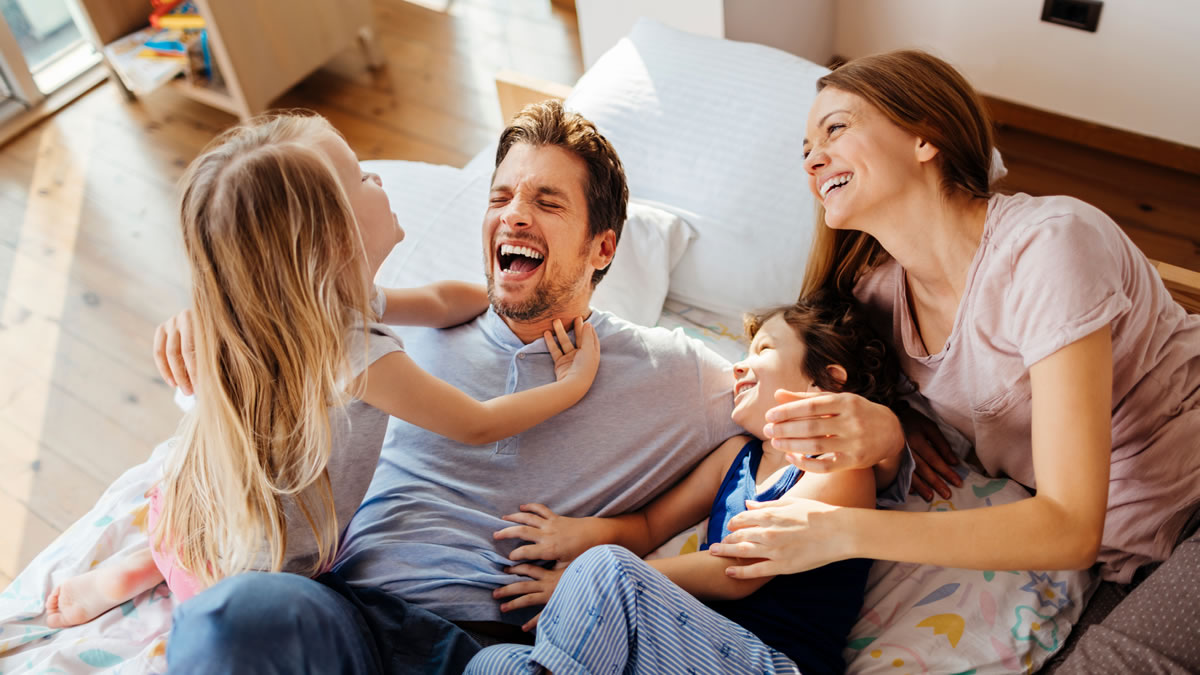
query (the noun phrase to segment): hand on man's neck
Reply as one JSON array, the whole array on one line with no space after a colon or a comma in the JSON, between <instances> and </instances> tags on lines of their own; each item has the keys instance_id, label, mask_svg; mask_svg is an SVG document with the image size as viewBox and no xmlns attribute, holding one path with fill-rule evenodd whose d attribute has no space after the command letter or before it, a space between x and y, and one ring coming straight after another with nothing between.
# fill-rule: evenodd
<instances>
[{"instance_id":1,"label":"hand on man's neck","mask_svg":"<svg viewBox=\"0 0 1200 675\"><path fill-rule=\"evenodd\" d=\"M561 320L564 327L568 332L572 330L575 318L580 317L586 320L591 316L591 309L588 303L590 299L590 293L588 297L568 308L554 308L550 310L544 316L524 321L519 321L502 315L501 318L523 344L529 344L543 337L546 331L554 332L553 323L556 319Z\"/></svg>"}]
</instances>

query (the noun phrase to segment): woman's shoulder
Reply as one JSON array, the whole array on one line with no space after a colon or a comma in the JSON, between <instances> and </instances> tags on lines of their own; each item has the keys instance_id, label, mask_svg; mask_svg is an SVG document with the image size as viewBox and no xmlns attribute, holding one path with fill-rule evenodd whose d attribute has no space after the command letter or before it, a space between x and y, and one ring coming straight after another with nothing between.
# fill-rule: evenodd
<instances>
[{"instance_id":1,"label":"woman's shoulder","mask_svg":"<svg viewBox=\"0 0 1200 675\"><path fill-rule=\"evenodd\" d=\"M990 239L997 242L1016 241L1052 227L1067 235L1094 236L1097 231L1119 236L1119 228L1109 216L1095 206L1074 197L1064 195L1034 196L1024 193L1009 195L994 195L991 199L985 228Z\"/></svg>"}]
</instances>

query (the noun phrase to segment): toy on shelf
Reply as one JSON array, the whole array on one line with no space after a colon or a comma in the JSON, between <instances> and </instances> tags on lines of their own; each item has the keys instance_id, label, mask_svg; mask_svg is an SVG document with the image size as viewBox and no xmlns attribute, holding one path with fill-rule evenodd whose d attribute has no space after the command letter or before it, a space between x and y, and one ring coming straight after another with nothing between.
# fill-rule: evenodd
<instances>
[{"instance_id":1,"label":"toy on shelf","mask_svg":"<svg viewBox=\"0 0 1200 675\"><path fill-rule=\"evenodd\" d=\"M150 16L151 25L158 28L181 30L189 30L202 29L206 26L204 18L191 0L150 0L154 8Z\"/></svg>"}]
</instances>

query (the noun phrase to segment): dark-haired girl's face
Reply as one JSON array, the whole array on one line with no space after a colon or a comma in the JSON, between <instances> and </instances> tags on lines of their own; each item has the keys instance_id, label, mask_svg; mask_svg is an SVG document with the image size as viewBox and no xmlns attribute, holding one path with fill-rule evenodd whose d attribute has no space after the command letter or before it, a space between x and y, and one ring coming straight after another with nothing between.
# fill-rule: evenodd
<instances>
[{"instance_id":1,"label":"dark-haired girl's face","mask_svg":"<svg viewBox=\"0 0 1200 675\"><path fill-rule=\"evenodd\" d=\"M766 412L776 405L775 392L780 389L791 391L808 391L813 389L813 381L801 368L807 349L794 330L778 313L766 320L755 334L746 357L734 365L734 408L731 419L760 440L764 438L763 432Z\"/></svg>"},{"instance_id":2,"label":"dark-haired girl's face","mask_svg":"<svg viewBox=\"0 0 1200 675\"><path fill-rule=\"evenodd\" d=\"M913 181L921 177L921 165L916 152L920 140L893 123L880 110L859 95L827 86L817 95L809 116L804 143L805 163L809 188L824 208L826 224L831 228L865 230L869 232L872 219L887 213L887 209L895 207Z\"/></svg>"}]
</instances>

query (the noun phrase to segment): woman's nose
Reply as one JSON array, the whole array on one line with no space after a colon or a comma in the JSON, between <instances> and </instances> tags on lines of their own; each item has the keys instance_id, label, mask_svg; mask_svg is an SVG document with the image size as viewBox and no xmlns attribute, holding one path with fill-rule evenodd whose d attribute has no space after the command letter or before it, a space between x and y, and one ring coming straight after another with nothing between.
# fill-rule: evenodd
<instances>
[{"instance_id":1,"label":"woman's nose","mask_svg":"<svg viewBox=\"0 0 1200 675\"><path fill-rule=\"evenodd\" d=\"M804 161L804 168L807 173L812 174L824 166L827 162L827 158L823 151L812 149Z\"/></svg>"}]
</instances>

